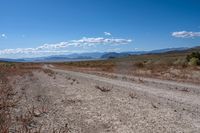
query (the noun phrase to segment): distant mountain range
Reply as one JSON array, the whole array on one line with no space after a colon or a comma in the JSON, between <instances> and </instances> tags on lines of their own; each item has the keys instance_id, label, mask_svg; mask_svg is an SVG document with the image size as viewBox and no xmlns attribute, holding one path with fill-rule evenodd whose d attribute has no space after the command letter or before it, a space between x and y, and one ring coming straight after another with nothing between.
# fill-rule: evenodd
<instances>
[{"instance_id":1,"label":"distant mountain range","mask_svg":"<svg viewBox=\"0 0 200 133\"><path fill-rule=\"evenodd\" d=\"M100 59L98 60L105 59L116 58L129 56L132 55L150 54L155 54L173 52L183 52L199 50L200 52L200 46L196 46L198 47L188 48L184 47L176 48L158 49L160 50L145 51L121 52L122 53L112 52L102 52L85 53L77 54L77 53L66 55L59 55L44 57L30 58L12 59L0 58L0 61L15 62L54 62L71 61L76 61L91 60L95 60Z\"/></svg>"}]
</instances>

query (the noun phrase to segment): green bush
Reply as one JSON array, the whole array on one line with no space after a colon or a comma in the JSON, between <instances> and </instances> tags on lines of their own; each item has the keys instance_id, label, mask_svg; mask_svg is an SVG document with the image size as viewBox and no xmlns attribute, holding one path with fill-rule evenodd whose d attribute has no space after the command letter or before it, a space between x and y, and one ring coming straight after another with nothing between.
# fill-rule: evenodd
<instances>
[{"instance_id":1,"label":"green bush","mask_svg":"<svg viewBox=\"0 0 200 133\"><path fill-rule=\"evenodd\" d=\"M188 62L193 58L196 58L200 60L200 52L194 52L189 55L188 54L186 58Z\"/></svg>"},{"instance_id":2,"label":"green bush","mask_svg":"<svg viewBox=\"0 0 200 133\"><path fill-rule=\"evenodd\" d=\"M187 60L189 65L194 66L200 65L200 52L194 52L189 55L187 55L186 60Z\"/></svg>"},{"instance_id":3,"label":"green bush","mask_svg":"<svg viewBox=\"0 0 200 133\"><path fill-rule=\"evenodd\" d=\"M194 57L190 59L189 64L189 65L194 66L200 65L200 59L199 59L195 57Z\"/></svg>"}]
</instances>

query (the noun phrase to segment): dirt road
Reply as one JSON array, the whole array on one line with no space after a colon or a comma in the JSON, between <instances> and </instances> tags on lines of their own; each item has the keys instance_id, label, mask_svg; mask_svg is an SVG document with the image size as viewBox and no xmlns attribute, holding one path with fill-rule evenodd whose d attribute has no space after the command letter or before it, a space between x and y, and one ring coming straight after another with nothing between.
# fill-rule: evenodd
<instances>
[{"instance_id":1,"label":"dirt road","mask_svg":"<svg viewBox=\"0 0 200 133\"><path fill-rule=\"evenodd\" d=\"M70 71L55 69L50 68L53 70L57 72L69 74L70 75L77 78L85 78L91 80L98 82L111 84L112 86L116 86L126 88L132 89L132 90L153 98L157 98L161 101L166 100L164 102L168 103L169 105L175 103L175 107L178 108L180 105L180 108L186 108L191 111L197 112L200 111L199 109L200 105L200 99L199 95L200 87L198 86L184 83L180 83L171 81L164 81L156 79L146 79L141 78L141 83L128 82L120 80L112 79L98 76L84 73ZM151 86L150 87L151 83L158 84L156 88L155 85ZM142 82L149 82L149 84L146 84ZM160 86L158 85L162 85L162 89ZM196 92L197 93L192 93L192 92ZM176 90L178 91L173 91Z\"/></svg>"},{"instance_id":2,"label":"dirt road","mask_svg":"<svg viewBox=\"0 0 200 133\"><path fill-rule=\"evenodd\" d=\"M49 69L54 72L54 76L41 72L33 71L33 77L25 76L27 77L18 77L15 79L17 82L17 88L21 91L22 85L26 87L26 97L20 105L26 105L31 103L38 96L47 98L48 103L47 114L35 119L36 126L42 124L46 132L50 129L50 125L57 127L66 125L70 132L97 133L109 132L116 133L130 133L134 132L138 133L173 132L186 132L191 133L200 131L200 87L196 85L191 85L184 83L185 84L169 81L165 81L153 79L139 79L132 77L127 77L124 75L118 75L117 78L111 78L95 75L57 69L51 66L44 66L45 69ZM38 103L32 103L40 106L41 101L38 101Z\"/></svg>"}]
</instances>

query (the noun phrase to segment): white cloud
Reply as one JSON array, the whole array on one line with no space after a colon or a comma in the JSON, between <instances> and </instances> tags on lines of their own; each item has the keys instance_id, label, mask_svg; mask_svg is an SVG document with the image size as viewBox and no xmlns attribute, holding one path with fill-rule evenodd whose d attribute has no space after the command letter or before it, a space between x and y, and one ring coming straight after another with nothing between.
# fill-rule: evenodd
<instances>
[{"instance_id":1,"label":"white cloud","mask_svg":"<svg viewBox=\"0 0 200 133\"><path fill-rule=\"evenodd\" d=\"M134 50L139 50L139 48L134 48Z\"/></svg>"},{"instance_id":2,"label":"white cloud","mask_svg":"<svg viewBox=\"0 0 200 133\"><path fill-rule=\"evenodd\" d=\"M3 38L7 38L6 34L2 33L4 34L1 34L2 39Z\"/></svg>"},{"instance_id":3,"label":"white cloud","mask_svg":"<svg viewBox=\"0 0 200 133\"><path fill-rule=\"evenodd\" d=\"M128 39L123 39L113 38L115 39L111 38L113 39L99 37L97 38L89 38L83 37L82 39L78 40L74 40L70 42L71 44L78 45L86 45L91 46L99 44L126 44L132 42L132 40Z\"/></svg>"},{"instance_id":4,"label":"white cloud","mask_svg":"<svg viewBox=\"0 0 200 133\"><path fill-rule=\"evenodd\" d=\"M112 34L108 32L104 32L104 35L107 36L111 36Z\"/></svg>"},{"instance_id":5,"label":"white cloud","mask_svg":"<svg viewBox=\"0 0 200 133\"><path fill-rule=\"evenodd\" d=\"M0 50L0 55L9 54L20 54L37 53L61 53L68 52L72 51L69 49L79 48L80 50L78 51L81 51L81 48L90 47L98 45L110 45L110 44L114 45L127 44L132 42L132 40L130 39L112 38L113 39L99 37L97 38L89 38L83 37L83 38L78 40L74 40L63 42L58 43L54 44L44 44L35 48L26 48L8 49Z\"/></svg>"},{"instance_id":6,"label":"white cloud","mask_svg":"<svg viewBox=\"0 0 200 133\"><path fill-rule=\"evenodd\" d=\"M191 32L185 31L179 31L177 32L173 32L172 35L173 37L182 38L189 38L200 37L200 32L193 32L189 31Z\"/></svg>"}]
</instances>

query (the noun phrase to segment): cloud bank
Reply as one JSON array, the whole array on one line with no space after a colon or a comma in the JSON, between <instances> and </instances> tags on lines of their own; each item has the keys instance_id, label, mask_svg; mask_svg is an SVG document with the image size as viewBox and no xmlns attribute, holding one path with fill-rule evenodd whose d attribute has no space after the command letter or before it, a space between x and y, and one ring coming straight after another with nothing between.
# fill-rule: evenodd
<instances>
[{"instance_id":1,"label":"cloud bank","mask_svg":"<svg viewBox=\"0 0 200 133\"><path fill-rule=\"evenodd\" d=\"M69 41L61 42L54 44L44 44L35 48L26 48L8 49L0 50L0 55L13 54L28 54L35 53L33 54L41 53L39 54L46 53L70 53L75 48L80 50L78 51L82 51L85 48L90 48L99 45L114 45L112 46L126 44L133 42L132 41L131 39L112 38L105 38L101 37L93 38L88 38L84 37L78 40L71 40Z\"/></svg>"},{"instance_id":2,"label":"cloud bank","mask_svg":"<svg viewBox=\"0 0 200 133\"><path fill-rule=\"evenodd\" d=\"M191 32L185 31L180 31L176 32L173 32L172 35L173 37L182 38L191 38L200 37L200 32L193 32L189 31Z\"/></svg>"}]
</instances>

